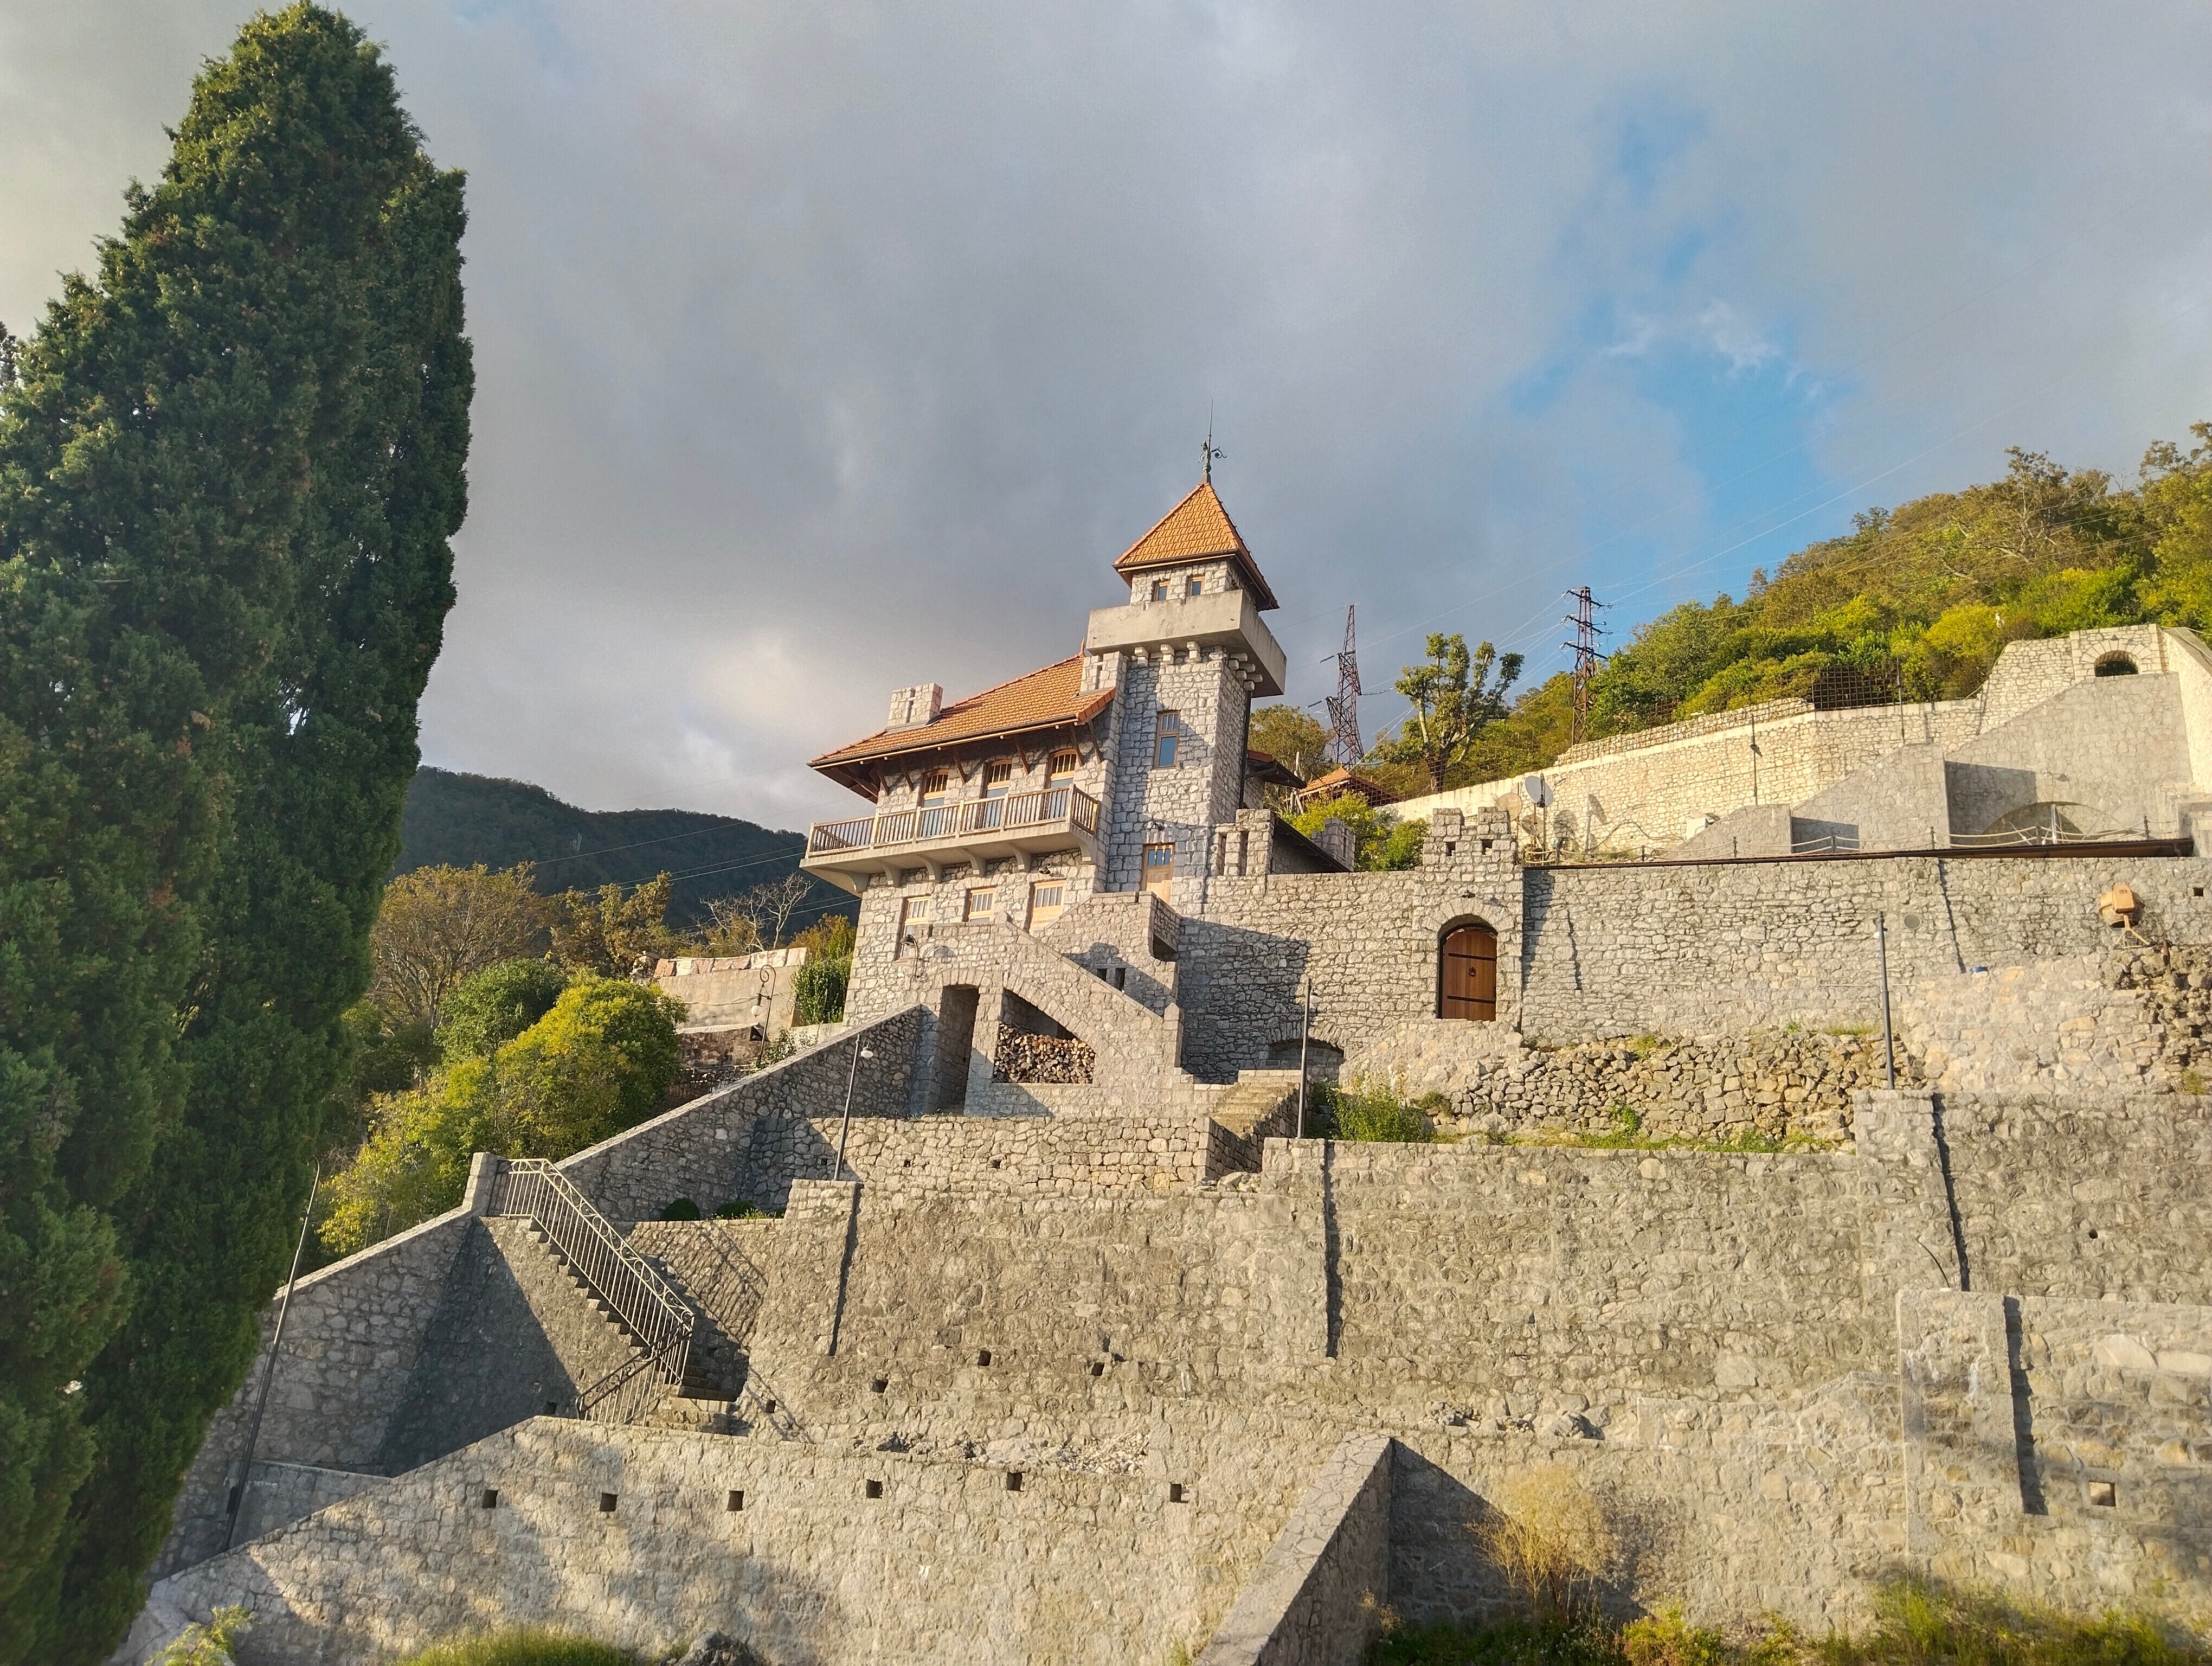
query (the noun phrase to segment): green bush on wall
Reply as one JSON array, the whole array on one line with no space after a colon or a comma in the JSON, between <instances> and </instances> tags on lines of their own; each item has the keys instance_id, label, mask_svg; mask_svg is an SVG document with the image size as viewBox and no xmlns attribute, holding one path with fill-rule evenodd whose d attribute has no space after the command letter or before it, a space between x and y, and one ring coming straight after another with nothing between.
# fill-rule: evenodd
<instances>
[{"instance_id":1,"label":"green bush on wall","mask_svg":"<svg viewBox=\"0 0 2212 1666\"><path fill-rule=\"evenodd\" d=\"M1431 1094L1415 1103L1407 1103L1386 1087L1319 1084L1312 1094L1322 1135L1346 1141L1426 1142L1435 1138L1427 1112L1443 1104L1443 1096Z\"/></svg>"}]
</instances>

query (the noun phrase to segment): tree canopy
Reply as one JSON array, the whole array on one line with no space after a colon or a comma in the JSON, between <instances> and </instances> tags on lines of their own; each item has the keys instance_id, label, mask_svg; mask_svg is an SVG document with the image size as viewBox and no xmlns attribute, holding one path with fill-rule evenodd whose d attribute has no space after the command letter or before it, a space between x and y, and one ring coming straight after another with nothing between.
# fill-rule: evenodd
<instances>
[{"instance_id":1,"label":"tree canopy","mask_svg":"<svg viewBox=\"0 0 2212 1666\"><path fill-rule=\"evenodd\" d=\"M348 1036L342 1018L367 981L366 933L397 848L400 801L416 763L415 708L452 601L448 538L463 515L471 357L460 328L461 179L426 158L380 55L349 22L299 4L248 23L230 53L202 70L159 181L129 192L125 220L90 275L67 277L0 398L0 1659L102 1660L135 1613L185 1465L253 1356L259 1309L282 1274Z\"/></svg>"}]
</instances>

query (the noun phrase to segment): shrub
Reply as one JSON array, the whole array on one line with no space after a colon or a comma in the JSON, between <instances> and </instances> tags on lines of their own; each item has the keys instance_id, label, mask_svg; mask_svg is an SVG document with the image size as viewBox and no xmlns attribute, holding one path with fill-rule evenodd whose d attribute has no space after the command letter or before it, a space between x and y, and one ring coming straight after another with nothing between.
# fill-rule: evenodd
<instances>
[{"instance_id":1,"label":"shrub","mask_svg":"<svg viewBox=\"0 0 2212 1666\"><path fill-rule=\"evenodd\" d=\"M851 964L849 948L844 959L811 958L793 975L794 1023L801 1025L842 1021L844 1013Z\"/></svg>"},{"instance_id":2,"label":"shrub","mask_svg":"<svg viewBox=\"0 0 2212 1666\"><path fill-rule=\"evenodd\" d=\"M483 1636L453 1639L405 1658L398 1666L637 1666L637 1657L622 1649L576 1634L541 1628L512 1628Z\"/></svg>"},{"instance_id":3,"label":"shrub","mask_svg":"<svg viewBox=\"0 0 2212 1666\"><path fill-rule=\"evenodd\" d=\"M1435 1137L1424 1107L1437 1099L1436 1095L1418 1104L1407 1104L1387 1087L1370 1087L1363 1083L1348 1086L1324 1084L1316 1085L1314 1096L1322 1127L1328 1137L1347 1141L1425 1142Z\"/></svg>"},{"instance_id":4,"label":"shrub","mask_svg":"<svg viewBox=\"0 0 2212 1666\"><path fill-rule=\"evenodd\" d=\"M567 977L557 966L542 958L518 958L501 961L465 977L446 998L441 1011L437 1038L446 1061L489 1056L495 1049L521 1035L552 1008L567 985Z\"/></svg>"},{"instance_id":5,"label":"shrub","mask_svg":"<svg viewBox=\"0 0 2212 1666\"><path fill-rule=\"evenodd\" d=\"M1630 1666L1729 1666L1738 1653L1720 1633L1689 1625L1679 1604L1668 1604L1654 1614L1630 1623L1620 1633L1620 1651Z\"/></svg>"},{"instance_id":6,"label":"shrub","mask_svg":"<svg viewBox=\"0 0 2212 1666\"><path fill-rule=\"evenodd\" d=\"M251 1612L242 1605L228 1605L216 1609L206 1625L190 1625L154 1659L153 1666L234 1666L234 1644L251 1626Z\"/></svg>"},{"instance_id":7,"label":"shrub","mask_svg":"<svg viewBox=\"0 0 2212 1666\"><path fill-rule=\"evenodd\" d=\"M1599 1584L1608 1572L1616 1553L1615 1540L1601 1507L1570 1470L1558 1464L1542 1464L1516 1475L1499 1488L1499 1511L1476 1529L1482 1547L1537 1619L1575 1620L1590 1614Z\"/></svg>"},{"instance_id":8,"label":"shrub","mask_svg":"<svg viewBox=\"0 0 2212 1666\"><path fill-rule=\"evenodd\" d=\"M715 1210L714 1219L726 1220L767 1218L769 1213L757 1207L743 1198L737 1198L726 1202Z\"/></svg>"},{"instance_id":9,"label":"shrub","mask_svg":"<svg viewBox=\"0 0 2212 1666\"><path fill-rule=\"evenodd\" d=\"M1875 1625L1866 1633L1847 1633L1825 1639L1816 1651L1826 1666L1886 1666L1889 1662L1960 1663L1960 1666L2203 1666L2212 1656L2200 1643L2166 1634L2147 1615L2112 1611L2092 1618L1924 1581L1904 1579L1886 1585L1876 1596Z\"/></svg>"},{"instance_id":10,"label":"shrub","mask_svg":"<svg viewBox=\"0 0 2212 1666\"><path fill-rule=\"evenodd\" d=\"M659 1219L664 1221L696 1221L702 1219L702 1213L698 1204L689 1197L678 1197L670 1201L660 1213Z\"/></svg>"}]
</instances>

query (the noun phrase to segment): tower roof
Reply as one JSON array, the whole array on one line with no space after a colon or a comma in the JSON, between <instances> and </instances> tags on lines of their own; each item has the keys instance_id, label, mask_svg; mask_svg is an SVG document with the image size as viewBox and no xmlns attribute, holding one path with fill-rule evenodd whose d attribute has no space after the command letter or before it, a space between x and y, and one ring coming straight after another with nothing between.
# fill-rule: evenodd
<instances>
[{"instance_id":1,"label":"tower roof","mask_svg":"<svg viewBox=\"0 0 2212 1666\"><path fill-rule=\"evenodd\" d=\"M1125 575L1149 569L1225 558L1233 563L1261 611L1277 608L1277 602L1208 478L1196 487L1114 563L1115 571Z\"/></svg>"}]
</instances>

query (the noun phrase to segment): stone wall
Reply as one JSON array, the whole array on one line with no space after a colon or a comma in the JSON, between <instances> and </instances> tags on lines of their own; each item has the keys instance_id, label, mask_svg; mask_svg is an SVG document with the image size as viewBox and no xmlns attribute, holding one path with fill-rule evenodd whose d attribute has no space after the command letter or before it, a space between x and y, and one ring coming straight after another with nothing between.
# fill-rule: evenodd
<instances>
[{"instance_id":1,"label":"stone wall","mask_svg":"<svg viewBox=\"0 0 2212 1666\"><path fill-rule=\"evenodd\" d=\"M777 1224L772 1219L641 1222L630 1234L629 1242L688 1300L696 1315L690 1357L690 1374L719 1386L725 1398L733 1398L742 1388L747 1371L746 1352L767 1292Z\"/></svg>"},{"instance_id":2,"label":"stone wall","mask_svg":"<svg viewBox=\"0 0 2212 1666\"><path fill-rule=\"evenodd\" d=\"M1929 979L2103 951L2116 936L2099 918L2095 899L2114 882L2129 883L2146 903L2140 928L2147 938L2188 942L2212 940L2212 905L2203 897L2212 866L2197 859L2062 854L1847 858L1668 866L1599 866L1528 869L1522 1031L1544 1045L1635 1034L1708 1035L1798 1023L1808 1029L1880 1023L1875 915L1887 917L1892 989Z\"/></svg>"},{"instance_id":3,"label":"stone wall","mask_svg":"<svg viewBox=\"0 0 2212 1666\"><path fill-rule=\"evenodd\" d=\"M1746 1139L1839 1145L1848 1142L1852 1094L1883 1085L1884 1069L1880 1037L1766 1031L1747 1036L1683 1039L1653 1037L1549 1049L1531 1049L1494 1026L1434 1019L1408 1021L1343 1066L1345 1081L1389 1088L1407 1101L1439 1093L1448 1102L1432 1112L1442 1132L1488 1137L1547 1133L1717 1142ZM1907 1083L1919 1079L1918 1061L1900 1052L1898 1079Z\"/></svg>"},{"instance_id":4,"label":"stone wall","mask_svg":"<svg viewBox=\"0 0 2212 1666\"><path fill-rule=\"evenodd\" d=\"M1297 1507L1199 1659L1199 1666L1331 1666L1363 1657L1376 1634L1388 1589L1390 1495L1394 1443L1386 1437L1355 1436L1334 1454Z\"/></svg>"},{"instance_id":5,"label":"stone wall","mask_svg":"<svg viewBox=\"0 0 2212 1666\"><path fill-rule=\"evenodd\" d=\"M1906 1455L1907 1547L1937 1577L2059 1606L2100 1610L2119 1592L2199 1610L2212 1584L2212 1310L1909 1290L1898 1302Z\"/></svg>"},{"instance_id":6,"label":"stone wall","mask_svg":"<svg viewBox=\"0 0 2212 1666\"><path fill-rule=\"evenodd\" d=\"M1433 860L1406 872L1204 878L1201 910L1185 914L1178 948L1184 1067L1206 1079L1225 1080L1244 1069L1296 1064L1309 982L1313 994L1313 1038L1348 1054L1370 1043L1402 1019L1436 1014L1439 945L1444 931L1458 923L1480 919L1497 931L1498 948L1498 1025L1510 1030L1521 1017L1522 876L1502 822L1468 826L1447 855L1441 840L1431 839Z\"/></svg>"},{"instance_id":7,"label":"stone wall","mask_svg":"<svg viewBox=\"0 0 2212 1666\"><path fill-rule=\"evenodd\" d=\"M1020 1471L1018 1490L1005 1468L539 1419L393 1481L167 1582L132 1640L142 1655L168 1619L236 1600L258 1616L238 1653L243 1666L304 1661L368 1666L458 1630L527 1620L590 1632L640 1651L666 1650L710 1627L741 1637L781 1666L881 1658L1094 1663L1162 1660L1174 1645L1200 1642L1258 1553L1249 1541L1276 1523L1225 1530L1221 1508L1170 1500L1166 1478L1151 1474L1088 1474L1057 1468Z\"/></svg>"},{"instance_id":8,"label":"stone wall","mask_svg":"<svg viewBox=\"0 0 2212 1666\"><path fill-rule=\"evenodd\" d=\"M560 1166L597 1208L620 1224L656 1219L677 1196L689 1197L709 1212L737 1198L762 1205L743 1189L758 1166L751 1151L757 1128L787 1131L841 1113L850 1081L855 1119L902 1116L908 1110L921 1043L921 1015L909 1010L841 1035L838 1044L795 1056L688 1105L665 1114L565 1160ZM829 1146L804 1153L824 1174L834 1152L834 1136ZM854 1049L869 1049L876 1056L854 1066Z\"/></svg>"},{"instance_id":9,"label":"stone wall","mask_svg":"<svg viewBox=\"0 0 2212 1666\"><path fill-rule=\"evenodd\" d=\"M2056 1297L2212 1304L2212 1101L2200 1097L2140 1092L2060 1098L2027 1093L1940 1095L1941 1131L1970 1288Z\"/></svg>"},{"instance_id":10,"label":"stone wall","mask_svg":"<svg viewBox=\"0 0 2212 1666\"><path fill-rule=\"evenodd\" d=\"M2141 1394L2192 1393L2195 1317L2146 1313L2140 1300L2202 1301L2212 1230L2193 1191L2204 1134L2162 1097L2105 1109L2098 1126L2039 1125L1964 1094L1936 1108L1927 1094L1871 1095L1856 1113L1850 1153L1269 1144L1257 1184L1091 1196L969 1174L958 1187L799 1181L764 1243L735 1438L554 1431L533 1424L365 1493L155 1593L163 1613L194 1612L240 1590L272 1608L264 1652L397 1646L374 1626L434 1627L486 1611L665 1641L711 1622L757 1639L776 1659L844 1658L872 1641L878 1591L897 1595L912 1638L951 1638L979 1662L1060 1657L1065 1614L1114 1630L1115 1658L1206 1639L1352 1427L1396 1440L1389 1492L1389 1601L1413 1620L1493 1613L1508 1595L1469 1534L1506 1481L1540 1463L1562 1467L1601 1499L1628 1552L1604 1594L1619 1606L1679 1597L1707 1622L1777 1611L1808 1627L1861 1619L1870 1580L1899 1566L2000 1566L2027 1527L2015 1456L2010 1505L1986 1485L1953 1521L1951 1449L1925 1393L1908 1415L1904 1384L1950 1380L1951 1318L1899 1307L1899 1294L1929 1286L2102 1299L2094 1314L2025 1318L2057 1383L2095 1335L2132 1337L2154 1362ZM2143 1560L2197 1497L2186 1464L2153 1488L2144 1462L2197 1452L2194 1402L2175 1401L2155 1446L2118 1466L2144 1513L2096 1555L2148 1601L2203 1604L2212 1575L2182 1554L2154 1589ZM732 1554L699 1503L803 1475L835 1481L837 1511L816 1493ZM2124 1256L2112 1276L2087 1280L2067 1222L2005 1215L2008 1200L2072 1187ZM1041 1517L1009 1538L1006 1471L1091 1519ZM2107 1391L2059 1384L2042 1426L2082 1439ZM957 1533L867 1506L925 1497L929 1521L951 1521L973 1488L993 1501ZM1975 1383L2005 1382L2002 1297L1996 1326L1977 1318ZM1033 1593L1004 1631L974 1628L1008 1590ZM1164 1566L1127 1584L1127 1543ZM345 1629L349 1603L376 1605L361 1641ZM930 1119L1005 1139L1024 1125ZM818 1531L843 1534L843 1562L817 1543ZM830 1567L829 1586L774 1582ZM501 1492L494 1511L467 1504L483 1486ZM876 1117L870 1135L926 1130ZM586 1501L616 1493L612 1523Z\"/></svg>"},{"instance_id":11,"label":"stone wall","mask_svg":"<svg viewBox=\"0 0 2212 1666\"><path fill-rule=\"evenodd\" d=\"M479 1224L456 1210L300 1280L285 1322L284 1350L272 1382L257 1457L321 1468L375 1473L395 1416L406 1402L426 1337L446 1298L449 1272ZM229 1490L237 1481L278 1314L274 1301L262 1316L262 1348L230 1404L217 1413L186 1475L175 1509L172 1537L155 1566L172 1567L200 1559L222 1540Z\"/></svg>"}]
</instances>

